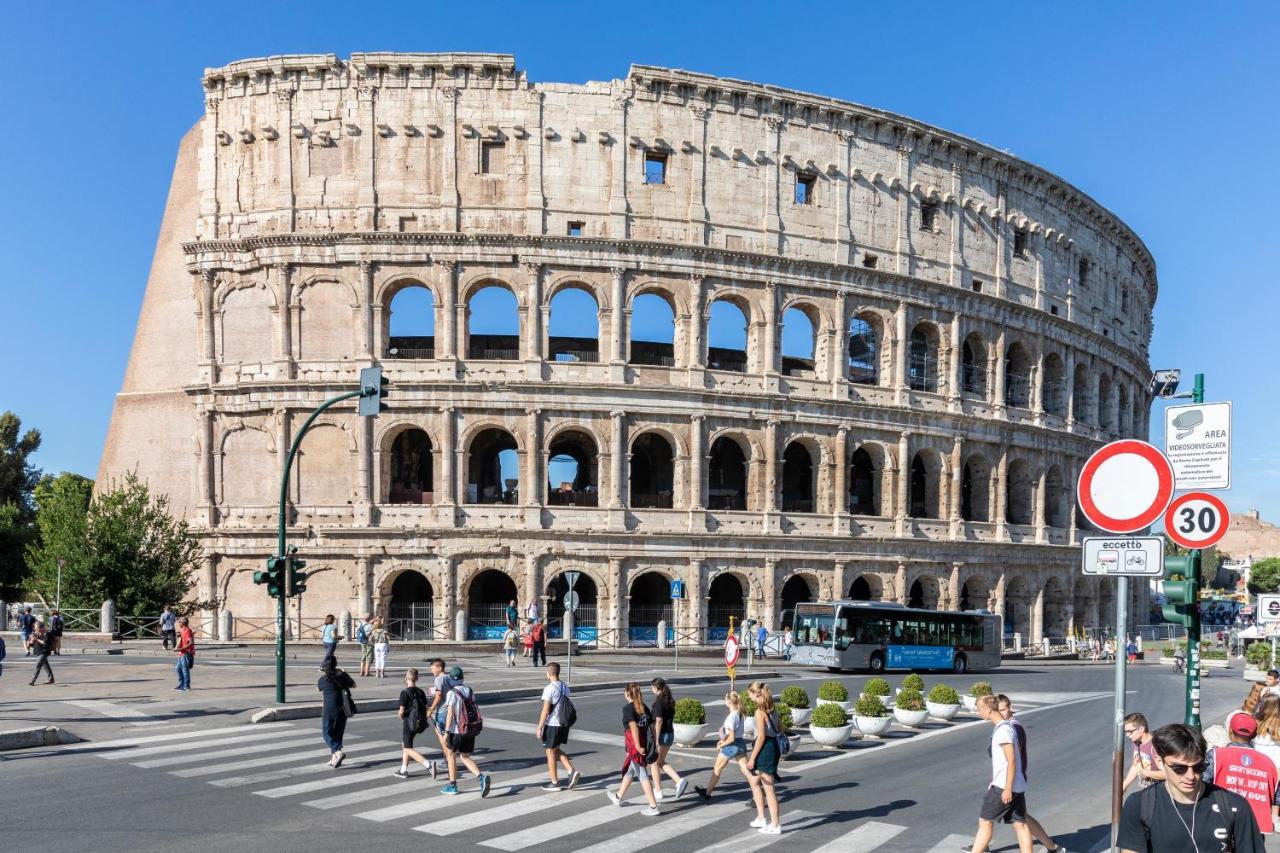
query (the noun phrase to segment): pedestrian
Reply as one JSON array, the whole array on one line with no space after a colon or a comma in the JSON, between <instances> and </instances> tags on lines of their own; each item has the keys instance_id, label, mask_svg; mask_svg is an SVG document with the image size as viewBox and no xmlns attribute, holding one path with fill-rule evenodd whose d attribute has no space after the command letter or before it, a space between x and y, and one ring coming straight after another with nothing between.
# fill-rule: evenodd
<instances>
[{"instance_id":1,"label":"pedestrian","mask_svg":"<svg viewBox=\"0 0 1280 853\"><path fill-rule=\"evenodd\" d=\"M32 607L28 605L18 619L21 638L24 649L24 656L30 657L32 655L31 642L31 638L35 631L37 620L32 611Z\"/></svg>"},{"instance_id":2,"label":"pedestrian","mask_svg":"<svg viewBox=\"0 0 1280 853\"><path fill-rule=\"evenodd\" d=\"M48 628L51 642L51 654L60 655L61 644L64 628L64 620L57 609L53 609L50 615Z\"/></svg>"},{"instance_id":3,"label":"pedestrian","mask_svg":"<svg viewBox=\"0 0 1280 853\"><path fill-rule=\"evenodd\" d=\"M1147 788L1128 798L1123 808L1116 842L1122 853L1207 853L1211 851L1229 850L1235 853L1264 853L1265 844L1251 809L1244 798L1204 780L1207 746L1202 735L1191 726L1171 723L1153 732L1153 745L1166 771L1164 783Z\"/></svg>"},{"instance_id":4,"label":"pedestrian","mask_svg":"<svg viewBox=\"0 0 1280 853\"><path fill-rule=\"evenodd\" d=\"M707 787L695 786L695 790L705 803L709 801L720 780L723 771L731 761L737 763L750 788L759 819L764 817L764 804L758 781L748 766L748 752L745 739L745 726L742 712L740 695L735 691L730 691L723 697L728 712L719 730L718 751Z\"/></svg>"},{"instance_id":5,"label":"pedestrian","mask_svg":"<svg viewBox=\"0 0 1280 853\"><path fill-rule=\"evenodd\" d=\"M549 782L541 787L546 791L559 791L558 764L563 766L570 775L566 790L575 788L582 777L562 748L568 742L570 731L576 715L570 696L570 687L559 680L560 668L558 661L546 664L546 675L548 682L541 695L542 706L536 733L544 748L549 774Z\"/></svg>"},{"instance_id":6,"label":"pedestrian","mask_svg":"<svg viewBox=\"0 0 1280 853\"><path fill-rule=\"evenodd\" d=\"M178 637L176 649L177 659L175 668L177 673L178 683L174 690L185 691L190 690L190 672L194 664L195 648L194 634L189 626L189 619L185 616L178 620Z\"/></svg>"},{"instance_id":7,"label":"pedestrian","mask_svg":"<svg viewBox=\"0 0 1280 853\"><path fill-rule=\"evenodd\" d=\"M1130 640L1126 647L1126 654L1128 662L1132 663L1137 660L1138 649L1136 643Z\"/></svg>"},{"instance_id":8,"label":"pedestrian","mask_svg":"<svg viewBox=\"0 0 1280 853\"><path fill-rule=\"evenodd\" d=\"M503 648L506 662L509 667L516 667L516 650L518 638L517 630L513 625L509 624L504 634L503 643Z\"/></svg>"},{"instance_id":9,"label":"pedestrian","mask_svg":"<svg viewBox=\"0 0 1280 853\"><path fill-rule=\"evenodd\" d=\"M360 646L361 655L360 664L360 676L368 677L374 661L374 648L368 637L372 629L373 618L371 614L366 614L356 628L355 637Z\"/></svg>"},{"instance_id":10,"label":"pedestrian","mask_svg":"<svg viewBox=\"0 0 1280 853\"><path fill-rule=\"evenodd\" d=\"M1280 671L1273 669L1267 671L1265 678L1266 679L1264 691L1270 694L1280 695Z\"/></svg>"},{"instance_id":11,"label":"pedestrian","mask_svg":"<svg viewBox=\"0 0 1280 853\"><path fill-rule=\"evenodd\" d=\"M510 600L505 612L505 616L508 629L513 629L518 626L519 616L516 600Z\"/></svg>"},{"instance_id":12,"label":"pedestrian","mask_svg":"<svg viewBox=\"0 0 1280 853\"><path fill-rule=\"evenodd\" d=\"M536 624L539 620L540 613L538 604L536 598L530 602L530 603L527 609L527 618L530 624Z\"/></svg>"},{"instance_id":13,"label":"pedestrian","mask_svg":"<svg viewBox=\"0 0 1280 853\"><path fill-rule=\"evenodd\" d=\"M350 690L356 685L350 675L338 668L335 656L329 656L323 660L317 686L323 697L322 736L331 753L329 765L336 770L341 766L345 758L343 750L343 738L349 713L354 706L350 696Z\"/></svg>"},{"instance_id":14,"label":"pedestrian","mask_svg":"<svg viewBox=\"0 0 1280 853\"><path fill-rule=\"evenodd\" d=\"M1103 653L1105 661L1109 662L1114 661L1115 653L1113 640L1109 638L1104 643Z\"/></svg>"},{"instance_id":15,"label":"pedestrian","mask_svg":"<svg viewBox=\"0 0 1280 853\"><path fill-rule=\"evenodd\" d=\"M170 605L166 605L159 619L159 626L162 639L162 646L163 650L169 650L177 645L176 631L177 619L177 615Z\"/></svg>"},{"instance_id":16,"label":"pedestrian","mask_svg":"<svg viewBox=\"0 0 1280 853\"><path fill-rule=\"evenodd\" d=\"M1228 728L1230 743L1207 752L1204 777L1215 785L1238 794L1248 802L1261 832L1267 834L1274 832L1273 808L1280 803L1280 773L1271 758L1254 746L1253 741L1258 732L1258 723L1252 716L1238 711L1230 718Z\"/></svg>"},{"instance_id":17,"label":"pedestrian","mask_svg":"<svg viewBox=\"0 0 1280 853\"><path fill-rule=\"evenodd\" d=\"M1026 730L1020 721L1016 719L1010 698L1004 694L996 694L997 708L1002 718L1012 726L1016 737L1023 779L1027 781L1029 764L1028 755L1028 742ZM1037 819L1028 812L1025 819L1026 824L1034 839L1040 843L1050 853L1059 853L1065 849L1051 838Z\"/></svg>"},{"instance_id":18,"label":"pedestrian","mask_svg":"<svg viewBox=\"0 0 1280 853\"><path fill-rule=\"evenodd\" d=\"M768 631L762 621L758 626L756 632L756 642L757 648L756 653L758 657L766 658L766 644L768 635Z\"/></svg>"},{"instance_id":19,"label":"pedestrian","mask_svg":"<svg viewBox=\"0 0 1280 853\"><path fill-rule=\"evenodd\" d=\"M546 653L546 647L545 624L540 621L535 621L532 625L530 634L532 639L532 663L535 667L539 665L539 659L541 659L541 665L547 666Z\"/></svg>"},{"instance_id":20,"label":"pedestrian","mask_svg":"<svg viewBox=\"0 0 1280 853\"><path fill-rule=\"evenodd\" d=\"M404 681L406 685L399 695L398 716L402 723L402 763L395 775L401 778L408 778L408 769L410 760L416 761L430 772L433 765L413 747L416 735L423 733L430 724L427 699L423 690L417 686L419 675L417 668L409 667L406 672Z\"/></svg>"},{"instance_id":21,"label":"pedestrian","mask_svg":"<svg viewBox=\"0 0 1280 853\"><path fill-rule=\"evenodd\" d=\"M623 720L625 756L621 771L622 779L617 792L606 789L606 795L613 804L620 807L624 805L626 794L633 780L639 782L650 806L640 814L652 817L660 814L647 768L651 745L656 758L656 745L652 741L652 721L650 710L643 702L641 689L637 683L631 682L624 687L626 702L623 707Z\"/></svg>"},{"instance_id":22,"label":"pedestrian","mask_svg":"<svg viewBox=\"0 0 1280 853\"><path fill-rule=\"evenodd\" d=\"M1026 824L1025 783L1015 728L999 713L997 696L992 695L980 696L977 702L978 715L994 725L990 746L992 769L990 783L984 796L980 812L978 827L972 847L972 853L987 853L996 821L1013 824L1021 853L1032 853L1032 835Z\"/></svg>"},{"instance_id":23,"label":"pedestrian","mask_svg":"<svg viewBox=\"0 0 1280 853\"><path fill-rule=\"evenodd\" d=\"M531 630L531 626L525 625L522 629L522 635L523 657L527 658L532 654L533 642Z\"/></svg>"},{"instance_id":24,"label":"pedestrian","mask_svg":"<svg viewBox=\"0 0 1280 853\"><path fill-rule=\"evenodd\" d=\"M1121 788L1126 789L1134 782L1138 782L1139 791L1165 780L1165 772L1153 745L1146 717L1140 713L1132 713L1124 718L1124 732L1133 746L1133 762Z\"/></svg>"},{"instance_id":25,"label":"pedestrian","mask_svg":"<svg viewBox=\"0 0 1280 853\"><path fill-rule=\"evenodd\" d=\"M1254 740L1254 746L1280 767L1280 697L1268 694L1259 704L1253 715L1258 722L1258 733Z\"/></svg>"},{"instance_id":26,"label":"pedestrian","mask_svg":"<svg viewBox=\"0 0 1280 853\"><path fill-rule=\"evenodd\" d=\"M657 751L656 758L648 764L653 780L655 797L659 802L664 799L662 788L662 776L664 772L676 783L674 798L679 799L687 789L688 782L666 761L669 751L674 743L674 723L675 703L670 690L664 679L658 677L651 680L651 687L654 697L652 708L652 715Z\"/></svg>"},{"instance_id":27,"label":"pedestrian","mask_svg":"<svg viewBox=\"0 0 1280 853\"><path fill-rule=\"evenodd\" d=\"M755 738L747 764L749 769L756 772L759 783L759 790L773 821L766 820L763 808L757 800L757 817L750 825L766 835L781 835L780 813L775 785L778 766L781 756L778 739L786 736L782 729L780 715L776 712L770 689L761 680L748 685L748 696L756 703L755 722Z\"/></svg>"},{"instance_id":28,"label":"pedestrian","mask_svg":"<svg viewBox=\"0 0 1280 853\"><path fill-rule=\"evenodd\" d=\"M55 680L48 658L50 653L50 640L47 629L43 619L37 619L34 630L30 638L31 654L37 657L36 665L29 685L34 686L42 670L48 673L46 684L53 684Z\"/></svg>"},{"instance_id":29,"label":"pedestrian","mask_svg":"<svg viewBox=\"0 0 1280 853\"><path fill-rule=\"evenodd\" d=\"M338 633L338 628L336 624L336 617L332 614L326 614L322 629L322 642L324 650L321 667L323 670L325 661L332 659L335 655L337 643L342 638Z\"/></svg>"},{"instance_id":30,"label":"pedestrian","mask_svg":"<svg viewBox=\"0 0 1280 853\"><path fill-rule=\"evenodd\" d=\"M372 645L374 657L374 677L385 678L385 670L387 654L389 649L389 634L382 626L382 618L374 618L372 625L372 630L369 636L369 640Z\"/></svg>"},{"instance_id":31,"label":"pedestrian","mask_svg":"<svg viewBox=\"0 0 1280 853\"><path fill-rule=\"evenodd\" d=\"M472 755L476 738L482 727L482 720L471 688L464 684L464 672L459 666L453 666L448 676L453 684L446 700L446 754L449 782L441 790L441 794L454 795L460 793L457 786L458 776L457 764L459 760L477 777L481 798L487 797L490 790L490 776L481 772Z\"/></svg>"},{"instance_id":32,"label":"pedestrian","mask_svg":"<svg viewBox=\"0 0 1280 853\"><path fill-rule=\"evenodd\" d=\"M783 659L789 662L791 658L794 639L793 634L793 630L791 626L787 626L784 631L783 640Z\"/></svg>"},{"instance_id":33,"label":"pedestrian","mask_svg":"<svg viewBox=\"0 0 1280 853\"><path fill-rule=\"evenodd\" d=\"M428 711L443 757L446 751L446 732L445 728L446 712L445 702L453 684L445 672L446 662L440 658L431 659L432 686L428 694L430 706ZM428 767L434 779L437 775L437 764L433 759Z\"/></svg>"}]
</instances>

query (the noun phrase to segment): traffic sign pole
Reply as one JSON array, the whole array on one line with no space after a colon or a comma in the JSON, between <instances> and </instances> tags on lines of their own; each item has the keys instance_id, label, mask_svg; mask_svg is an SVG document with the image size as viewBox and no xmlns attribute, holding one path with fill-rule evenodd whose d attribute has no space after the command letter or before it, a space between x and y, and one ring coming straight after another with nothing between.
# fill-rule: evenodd
<instances>
[{"instance_id":1,"label":"traffic sign pole","mask_svg":"<svg viewBox=\"0 0 1280 853\"><path fill-rule=\"evenodd\" d=\"M568 588L565 601L566 606L563 621L567 645L566 678L566 683L571 684L571 674L573 651L574 611L577 605L577 598L574 592L574 588L579 578L581 573L577 571L566 571L565 576Z\"/></svg>"},{"instance_id":2,"label":"traffic sign pole","mask_svg":"<svg viewBox=\"0 0 1280 853\"><path fill-rule=\"evenodd\" d=\"M1127 609L1129 590L1129 577L1121 574L1117 579L1116 610L1117 640L1115 651L1115 690L1113 712L1113 736L1112 795L1111 846L1113 850L1117 848L1123 793L1123 771L1125 759L1124 738L1124 727L1126 688Z\"/></svg>"},{"instance_id":3,"label":"traffic sign pole","mask_svg":"<svg viewBox=\"0 0 1280 853\"><path fill-rule=\"evenodd\" d=\"M1197 549L1191 551L1192 576L1188 578L1196 596L1195 604L1189 609L1190 620L1187 629L1188 665L1186 677L1185 724L1199 730L1201 726L1200 711L1200 643L1201 625L1199 603L1199 591L1201 580L1201 551ZM1194 376L1193 393L1193 403L1204 404L1204 374L1198 373Z\"/></svg>"}]
</instances>

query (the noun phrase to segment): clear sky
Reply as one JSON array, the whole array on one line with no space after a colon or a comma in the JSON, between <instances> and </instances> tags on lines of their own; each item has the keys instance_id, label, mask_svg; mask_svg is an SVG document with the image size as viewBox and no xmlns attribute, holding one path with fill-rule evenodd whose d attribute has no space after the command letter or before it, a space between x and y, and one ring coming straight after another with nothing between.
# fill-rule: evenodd
<instances>
[{"instance_id":1,"label":"clear sky","mask_svg":"<svg viewBox=\"0 0 1280 853\"><path fill-rule=\"evenodd\" d=\"M1227 501L1237 512L1253 507L1280 523L1280 446L1272 433L1280 406L1273 337L1279 314L1280 132L1280 6L1274 3L1059 3L982 6L936 3L500 3L258 3L14 3L6 6L0 35L0 315L0 402L45 434L38 465L94 476L115 394L123 376L179 138L202 115L201 71L237 59L283 53L470 50L513 53L532 81L577 82L625 77L630 62L665 65L790 87L895 111L999 147L1061 175L1124 219L1154 252L1160 276L1151 364L1207 374L1208 399L1235 403L1234 486ZM1153 442L1162 443L1162 418L1153 415Z\"/></svg>"}]
</instances>

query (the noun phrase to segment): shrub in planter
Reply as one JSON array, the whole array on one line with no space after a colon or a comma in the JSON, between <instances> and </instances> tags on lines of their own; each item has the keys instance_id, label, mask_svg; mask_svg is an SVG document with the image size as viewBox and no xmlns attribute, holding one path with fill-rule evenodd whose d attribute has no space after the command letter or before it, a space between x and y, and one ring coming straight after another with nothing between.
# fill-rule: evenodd
<instances>
[{"instance_id":1,"label":"shrub in planter","mask_svg":"<svg viewBox=\"0 0 1280 853\"><path fill-rule=\"evenodd\" d=\"M957 705L961 702L956 690L948 685L942 684L938 684L931 689L928 695L928 701L944 705Z\"/></svg>"},{"instance_id":2,"label":"shrub in planter","mask_svg":"<svg viewBox=\"0 0 1280 853\"><path fill-rule=\"evenodd\" d=\"M1245 658L1249 665L1256 669L1264 670L1268 668L1270 663L1271 650L1269 642L1253 642L1248 645L1245 652Z\"/></svg>"},{"instance_id":3,"label":"shrub in planter","mask_svg":"<svg viewBox=\"0 0 1280 853\"><path fill-rule=\"evenodd\" d=\"M986 695L990 695L994 692L990 683L985 681L974 682L969 691L969 695L976 698Z\"/></svg>"},{"instance_id":4,"label":"shrub in planter","mask_svg":"<svg viewBox=\"0 0 1280 853\"><path fill-rule=\"evenodd\" d=\"M889 696L892 692L890 685L885 679L876 677L868 680L864 687L864 694L868 696Z\"/></svg>"},{"instance_id":5,"label":"shrub in planter","mask_svg":"<svg viewBox=\"0 0 1280 853\"><path fill-rule=\"evenodd\" d=\"M783 733L793 730L794 725L791 707L785 702L779 701L775 703L775 710L779 716Z\"/></svg>"},{"instance_id":6,"label":"shrub in planter","mask_svg":"<svg viewBox=\"0 0 1280 853\"><path fill-rule=\"evenodd\" d=\"M841 682L832 680L823 682L819 688L818 697L824 700L838 702L844 702L848 700L848 690Z\"/></svg>"},{"instance_id":7,"label":"shrub in planter","mask_svg":"<svg viewBox=\"0 0 1280 853\"><path fill-rule=\"evenodd\" d=\"M868 695L859 699L855 705L854 710L855 716L864 717L883 717L889 715L889 711L878 696Z\"/></svg>"},{"instance_id":8,"label":"shrub in planter","mask_svg":"<svg viewBox=\"0 0 1280 853\"><path fill-rule=\"evenodd\" d=\"M741 708L741 712L744 718L748 719L754 717L757 706L755 702L747 695L744 693L740 695Z\"/></svg>"},{"instance_id":9,"label":"shrub in planter","mask_svg":"<svg viewBox=\"0 0 1280 853\"><path fill-rule=\"evenodd\" d=\"M848 724L848 718L845 712L839 705L827 704L818 707L813 713L811 727L824 728L839 728Z\"/></svg>"},{"instance_id":10,"label":"shrub in planter","mask_svg":"<svg viewBox=\"0 0 1280 853\"><path fill-rule=\"evenodd\" d=\"M701 725L706 723L706 713L705 708L701 702L692 698L682 698L676 702L673 723L689 725Z\"/></svg>"},{"instance_id":11,"label":"shrub in planter","mask_svg":"<svg viewBox=\"0 0 1280 853\"><path fill-rule=\"evenodd\" d=\"M924 679L918 673L910 673L903 679L902 686L903 690L910 689L919 692L923 692L925 685Z\"/></svg>"},{"instance_id":12,"label":"shrub in planter","mask_svg":"<svg viewBox=\"0 0 1280 853\"><path fill-rule=\"evenodd\" d=\"M906 711L925 711L924 698L918 690L904 688L897 696L894 706Z\"/></svg>"},{"instance_id":13,"label":"shrub in planter","mask_svg":"<svg viewBox=\"0 0 1280 853\"><path fill-rule=\"evenodd\" d=\"M779 699L793 709L806 709L810 707L810 697L804 689L798 686L793 685L785 688L780 694Z\"/></svg>"}]
</instances>

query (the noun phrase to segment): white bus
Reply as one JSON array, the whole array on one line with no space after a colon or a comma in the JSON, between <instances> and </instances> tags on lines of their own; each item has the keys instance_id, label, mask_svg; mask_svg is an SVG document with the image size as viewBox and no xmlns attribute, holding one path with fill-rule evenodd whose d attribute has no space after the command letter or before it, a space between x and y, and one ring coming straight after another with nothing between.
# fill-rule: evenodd
<instances>
[{"instance_id":1,"label":"white bus","mask_svg":"<svg viewBox=\"0 0 1280 853\"><path fill-rule=\"evenodd\" d=\"M832 671L853 670L949 670L957 673L995 668L1001 663L1002 621L999 615L983 611L948 612L909 608L895 603L841 600L830 603L797 603L792 620L794 640L791 661L797 664L826 667Z\"/></svg>"}]
</instances>

